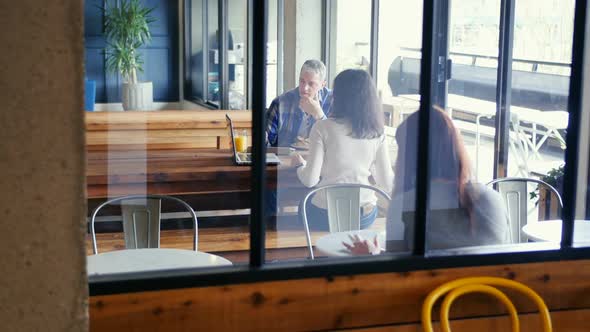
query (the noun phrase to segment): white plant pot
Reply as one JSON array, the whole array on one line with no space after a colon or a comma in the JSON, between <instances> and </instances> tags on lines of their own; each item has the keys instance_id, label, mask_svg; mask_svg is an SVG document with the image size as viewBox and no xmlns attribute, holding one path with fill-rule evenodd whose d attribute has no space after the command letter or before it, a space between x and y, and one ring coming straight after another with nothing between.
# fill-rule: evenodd
<instances>
[{"instance_id":1,"label":"white plant pot","mask_svg":"<svg viewBox=\"0 0 590 332\"><path fill-rule=\"evenodd\" d=\"M122 83L122 102L124 110L151 110L153 102L153 87L152 82L140 82L136 83Z\"/></svg>"}]
</instances>

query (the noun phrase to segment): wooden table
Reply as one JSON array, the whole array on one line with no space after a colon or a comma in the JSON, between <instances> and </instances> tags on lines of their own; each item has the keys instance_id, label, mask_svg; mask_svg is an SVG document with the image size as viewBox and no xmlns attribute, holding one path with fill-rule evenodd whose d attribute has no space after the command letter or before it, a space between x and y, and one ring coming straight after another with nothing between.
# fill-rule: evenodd
<instances>
[{"instance_id":1,"label":"wooden table","mask_svg":"<svg viewBox=\"0 0 590 332\"><path fill-rule=\"evenodd\" d=\"M213 210L246 208L250 207L251 166L235 166L230 150L206 149L167 149L162 150L98 151L88 151L86 172L87 194L91 206L107 198L133 194L157 194L181 196L190 196L195 202L188 200L195 209ZM280 170L280 188L287 186L299 189L303 188L290 165L289 156L281 156L283 163L278 166L267 166L267 183L269 188L276 188L277 174Z\"/></svg>"}]
</instances>

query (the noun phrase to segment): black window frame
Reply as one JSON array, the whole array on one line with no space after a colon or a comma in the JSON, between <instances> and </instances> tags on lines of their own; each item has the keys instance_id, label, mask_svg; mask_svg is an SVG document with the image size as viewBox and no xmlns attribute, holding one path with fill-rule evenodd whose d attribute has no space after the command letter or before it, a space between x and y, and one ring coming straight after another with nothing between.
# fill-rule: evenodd
<instances>
[{"instance_id":1,"label":"black window frame","mask_svg":"<svg viewBox=\"0 0 590 332\"><path fill-rule=\"evenodd\" d=\"M266 85L252 86L252 118L253 128L252 203L250 264L246 266L200 269L184 269L100 276L90 276L89 281L90 296L100 295L218 285L345 275L396 272L445 268L585 259L590 258L590 247L573 247L573 240L580 127L579 122L582 109L583 68L585 52L584 48L586 28L587 0L576 0L570 85L568 101L569 123L566 140L567 146L565 155L566 163L564 181L564 207L562 211L563 227L561 244L548 244L540 251L536 245L514 246L512 250L487 254L470 254L428 255L425 249L425 223L428 212L426 208L428 199L428 149L426 144L420 144L417 159L427 161L419 167L417 189L416 237L412 256L383 255L367 257L353 257L327 261L287 262L265 264L265 224L262 220L264 208L264 187L266 172L264 134ZM437 73L438 51L434 38L436 29L436 14L444 0L424 0L420 88L422 96L419 116L420 142L428 142L429 115L430 105L436 101L437 80L432 81ZM252 36L252 78L254 82L263 82L266 77L266 40L267 0L252 0L253 31ZM507 6L513 0L501 0Z\"/></svg>"}]
</instances>

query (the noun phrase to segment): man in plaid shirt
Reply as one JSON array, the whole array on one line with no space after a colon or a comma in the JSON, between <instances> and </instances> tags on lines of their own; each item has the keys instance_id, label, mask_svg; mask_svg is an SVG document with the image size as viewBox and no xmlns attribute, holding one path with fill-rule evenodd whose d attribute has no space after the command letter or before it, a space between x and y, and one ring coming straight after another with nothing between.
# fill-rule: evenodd
<instances>
[{"instance_id":1,"label":"man in plaid shirt","mask_svg":"<svg viewBox=\"0 0 590 332\"><path fill-rule=\"evenodd\" d=\"M300 72L298 87L283 94L273 100L267 112L267 126L266 130L267 138L267 144L274 147L279 146L288 147L300 140L308 138L311 128L315 122L326 118L329 114L332 101L332 91L326 88L326 69L324 64L318 60L307 60L303 65Z\"/></svg>"}]
</instances>

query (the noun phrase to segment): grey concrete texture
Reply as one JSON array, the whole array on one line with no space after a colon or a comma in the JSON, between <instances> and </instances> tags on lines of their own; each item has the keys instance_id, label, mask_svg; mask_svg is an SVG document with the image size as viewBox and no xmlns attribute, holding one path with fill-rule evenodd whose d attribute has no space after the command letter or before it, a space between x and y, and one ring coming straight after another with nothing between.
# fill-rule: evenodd
<instances>
[{"instance_id":1,"label":"grey concrete texture","mask_svg":"<svg viewBox=\"0 0 590 332\"><path fill-rule=\"evenodd\" d=\"M76 1L0 0L0 44L2 48L0 55L0 177L0 316L2 331L84 331L88 329L87 306L87 283L85 271L84 228L86 210L85 193L85 176L83 89L84 77L83 64L83 1Z\"/></svg>"}]
</instances>

